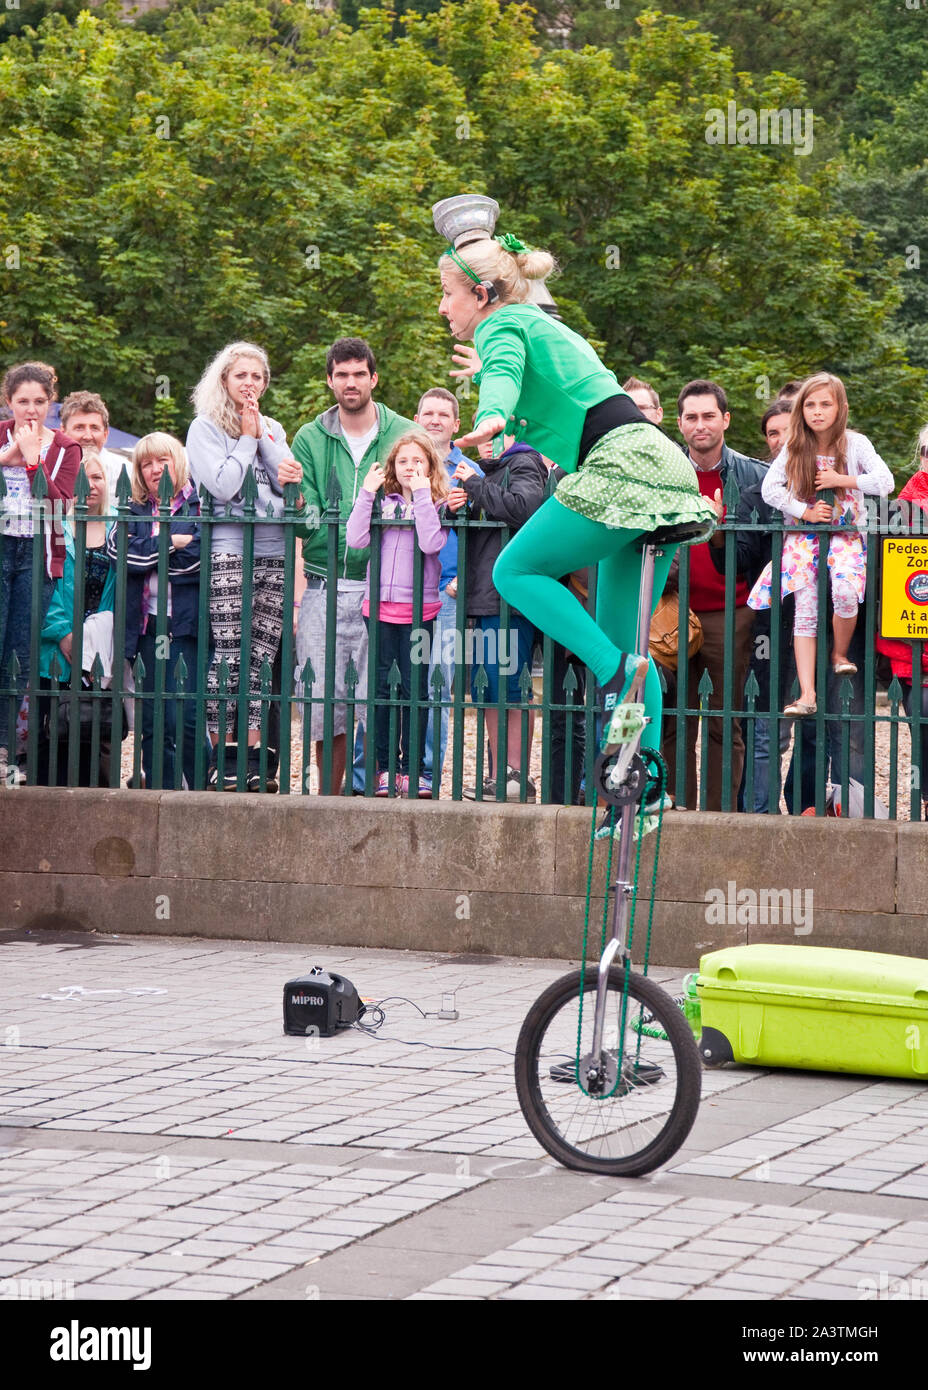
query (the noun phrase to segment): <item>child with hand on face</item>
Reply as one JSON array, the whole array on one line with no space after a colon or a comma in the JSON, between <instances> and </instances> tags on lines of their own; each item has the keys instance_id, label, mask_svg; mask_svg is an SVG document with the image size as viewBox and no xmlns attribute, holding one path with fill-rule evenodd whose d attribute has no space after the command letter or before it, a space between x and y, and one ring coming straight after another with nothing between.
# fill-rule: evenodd
<instances>
[{"instance_id":1,"label":"child with hand on face","mask_svg":"<svg viewBox=\"0 0 928 1390\"><path fill-rule=\"evenodd\" d=\"M374 464L368 472L348 520L345 544L361 550L370 544L372 510L378 490L384 488L383 519L412 520L415 526L385 525L381 533L379 606L376 617L376 671L369 672L376 691L375 735L377 776L374 795L409 794L411 773L416 783L416 795L431 795L431 786L423 785L419 769L410 769L411 696L423 701L435 618L441 607L439 553L448 534L441 529L440 510L449 492L446 469L431 439L421 431L408 431L394 444L384 465ZM391 788L389 776L390 685L387 678L394 660L400 672L402 707L396 781ZM422 628L413 628L413 579L416 548L424 554ZM370 632L370 563L367 576L368 591L362 610ZM423 707L421 721L423 752L426 712Z\"/></svg>"}]
</instances>

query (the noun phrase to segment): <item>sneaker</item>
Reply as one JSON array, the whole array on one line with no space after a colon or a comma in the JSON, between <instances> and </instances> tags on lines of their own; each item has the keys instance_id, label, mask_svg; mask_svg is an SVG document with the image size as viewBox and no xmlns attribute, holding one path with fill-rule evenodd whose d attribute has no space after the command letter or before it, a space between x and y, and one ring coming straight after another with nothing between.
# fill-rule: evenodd
<instances>
[{"instance_id":1,"label":"sneaker","mask_svg":"<svg viewBox=\"0 0 928 1390\"><path fill-rule=\"evenodd\" d=\"M635 686L646 677L649 665L648 658L639 655L623 653L617 672L606 684L601 687L605 720L600 746L602 752L608 752L634 735L644 726L644 706L637 704L625 705L626 700Z\"/></svg>"},{"instance_id":2,"label":"sneaker","mask_svg":"<svg viewBox=\"0 0 928 1390\"><path fill-rule=\"evenodd\" d=\"M269 772L263 785L259 769L249 769L246 776L246 791L251 792L257 792L276 793L280 787L277 781Z\"/></svg>"},{"instance_id":3,"label":"sneaker","mask_svg":"<svg viewBox=\"0 0 928 1390\"><path fill-rule=\"evenodd\" d=\"M417 796L421 799L432 799L433 785L431 779L423 776L419 778Z\"/></svg>"},{"instance_id":4,"label":"sneaker","mask_svg":"<svg viewBox=\"0 0 928 1390\"><path fill-rule=\"evenodd\" d=\"M485 800L495 800L496 794L496 778L485 778L482 788L482 798ZM477 800L477 789L475 785L468 787L462 789L462 798L473 800Z\"/></svg>"},{"instance_id":5,"label":"sneaker","mask_svg":"<svg viewBox=\"0 0 928 1390\"><path fill-rule=\"evenodd\" d=\"M610 838L614 835L617 843L620 842L621 832L621 823L618 815L613 825L608 810L601 821L594 834L594 840L605 840ZM644 818L643 825L637 814L634 820L634 831L633 838L636 842L642 834L647 835L656 830L660 822L659 815L649 815Z\"/></svg>"},{"instance_id":6,"label":"sneaker","mask_svg":"<svg viewBox=\"0 0 928 1390\"><path fill-rule=\"evenodd\" d=\"M646 677L649 665L649 658L635 653L622 653L618 669L613 677L601 687L603 699L603 709L606 714L626 701L636 683Z\"/></svg>"},{"instance_id":7,"label":"sneaker","mask_svg":"<svg viewBox=\"0 0 928 1390\"><path fill-rule=\"evenodd\" d=\"M660 816L674 808L674 802L668 794L659 795L655 789L650 799L644 803L645 829L646 834L656 827ZM612 832L611 808L607 806L595 833L594 839L607 839ZM620 809L616 807L615 830L619 831L620 819ZM639 815L636 810L635 822L637 839Z\"/></svg>"},{"instance_id":8,"label":"sneaker","mask_svg":"<svg viewBox=\"0 0 928 1390\"><path fill-rule=\"evenodd\" d=\"M510 802L521 802L521 773L516 769L508 767L505 785L505 801ZM483 800L496 802L497 797L497 780L495 775L485 778L482 791ZM526 803L535 803L537 796L536 787L532 779L526 778ZM465 799L476 800L476 787L464 788L462 794Z\"/></svg>"},{"instance_id":9,"label":"sneaker","mask_svg":"<svg viewBox=\"0 0 928 1390\"><path fill-rule=\"evenodd\" d=\"M256 748L250 748L248 755L248 765L245 784L247 792L258 792L276 793L279 785L275 774L268 769L263 786L260 770L260 751Z\"/></svg>"},{"instance_id":10,"label":"sneaker","mask_svg":"<svg viewBox=\"0 0 928 1390\"><path fill-rule=\"evenodd\" d=\"M211 763L207 775L206 788L212 790L237 791L237 775L233 765L232 768L227 760L223 778L221 786L219 776L218 767L215 763Z\"/></svg>"},{"instance_id":11,"label":"sneaker","mask_svg":"<svg viewBox=\"0 0 928 1390\"><path fill-rule=\"evenodd\" d=\"M390 790L389 774L386 772L382 772L377 775L374 793L375 797L388 797ZM397 775L395 781L395 791L397 795L401 795L402 779L401 775Z\"/></svg>"}]
</instances>

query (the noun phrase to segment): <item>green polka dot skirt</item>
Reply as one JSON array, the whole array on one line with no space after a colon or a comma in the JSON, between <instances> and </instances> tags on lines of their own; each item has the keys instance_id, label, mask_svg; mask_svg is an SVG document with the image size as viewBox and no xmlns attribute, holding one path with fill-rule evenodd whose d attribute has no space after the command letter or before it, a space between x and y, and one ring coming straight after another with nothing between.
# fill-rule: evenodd
<instances>
[{"instance_id":1,"label":"green polka dot skirt","mask_svg":"<svg viewBox=\"0 0 928 1390\"><path fill-rule=\"evenodd\" d=\"M559 502L595 522L621 529L649 531L663 525L674 525L691 520L715 521L715 511L698 490L693 465L682 451L657 428L648 423L619 426L597 442L579 469L561 480L555 494Z\"/></svg>"}]
</instances>

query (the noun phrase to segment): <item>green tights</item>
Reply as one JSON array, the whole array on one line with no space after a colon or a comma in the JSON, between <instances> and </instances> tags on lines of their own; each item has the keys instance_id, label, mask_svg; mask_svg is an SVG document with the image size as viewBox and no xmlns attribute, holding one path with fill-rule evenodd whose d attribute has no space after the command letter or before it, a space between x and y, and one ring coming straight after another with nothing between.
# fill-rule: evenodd
<instances>
[{"instance_id":1,"label":"green tights","mask_svg":"<svg viewBox=\"0 0 928 1390\"><path fill-rule=\"evenodd\" d=\"M501 552L493 570L493 581L500 594L534 624L580 658L590 668L602 686L617 672L621 652L636 652L641 553L634 543L643 532L613 528L590 520L551 497L532 517ZM643 747L660 748L662 698L658 673L652 659L644 689L644 702L650 721L641 740ZM570 572L599 563L595 622L576 596L559 580ZM676 547L668 547L655 561L653 606L659 602Z\"/></svg>"}]
</instances>

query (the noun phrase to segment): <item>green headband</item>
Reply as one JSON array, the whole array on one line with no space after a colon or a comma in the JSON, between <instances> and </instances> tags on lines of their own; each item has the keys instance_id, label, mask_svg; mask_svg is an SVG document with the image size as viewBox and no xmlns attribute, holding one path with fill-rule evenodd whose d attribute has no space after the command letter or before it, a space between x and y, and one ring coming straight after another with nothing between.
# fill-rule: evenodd
<instances>
[{"instance_id":1,"label":"green headband","mask_svg":"<svg viewBox=\"0 0 928 1390\"><path fill-rule=\"evenodd\" d=\"M450 244L445 254L477 285L481 284L481 279L467 264L457 252L452 244Z\"/></svg>"},{"instance_id":2,"label":"green headband","mask_svg":"<svg viewBox=\"0 0 928 1390\"><path fill-rule=\"evenodd\" d=\"M501 237L497 235L494 239L502 248L512 254L516 254L528 252L530 248L510 232ZM456 250L453 244L449 244L446 254L477 286L484 282L463 259Z\"/></svg>"}]
</instances>

